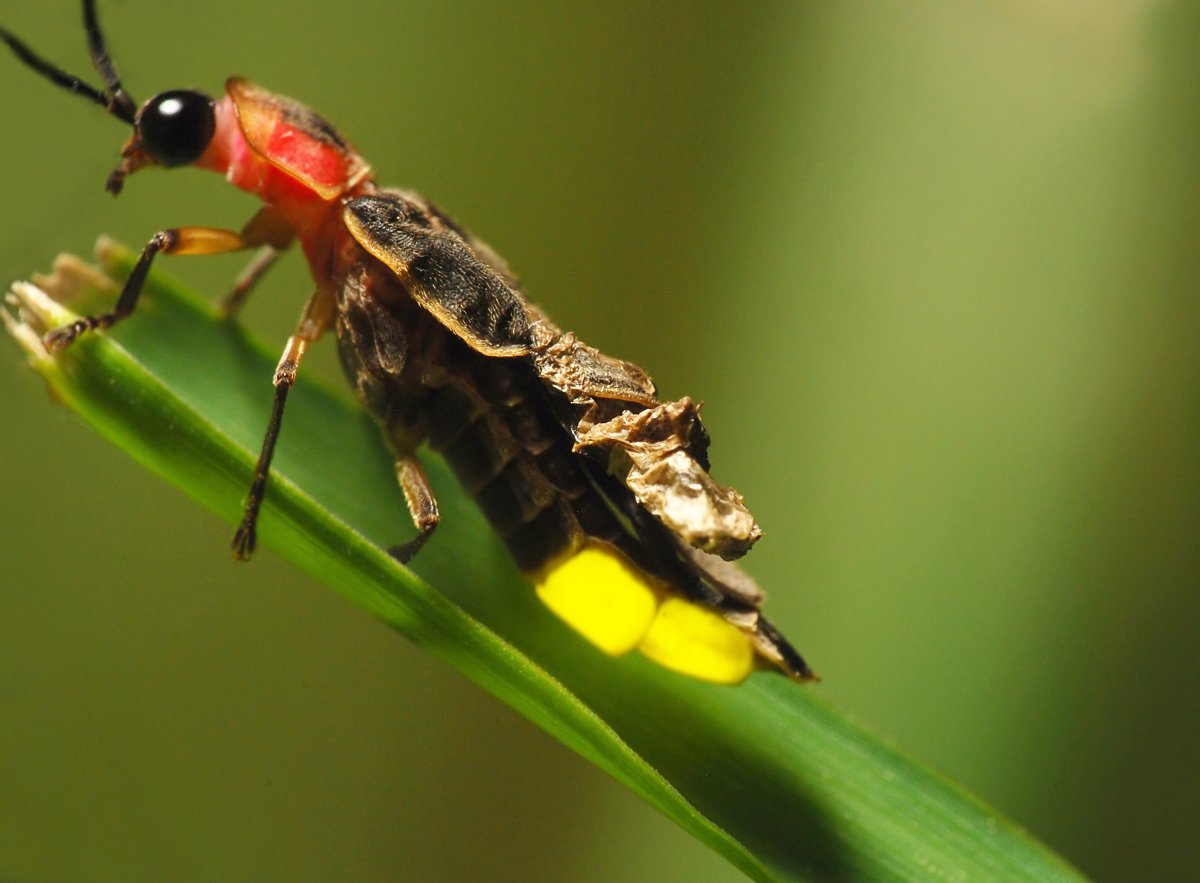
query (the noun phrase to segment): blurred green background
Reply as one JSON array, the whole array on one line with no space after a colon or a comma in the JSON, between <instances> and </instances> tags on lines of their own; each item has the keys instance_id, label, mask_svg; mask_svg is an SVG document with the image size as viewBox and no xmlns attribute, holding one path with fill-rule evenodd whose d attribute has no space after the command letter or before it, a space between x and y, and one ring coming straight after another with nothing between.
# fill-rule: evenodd
<instances>
[{"instance_id":1,"label":"blurred green background","mask_svg":"<svg viewBox=\"0 0 1200 883\"><path fill-rule=\"evenodd\" d=\"M108 0L100 9L117 63L134 98L180 85L216 90L234 72L306 101L336 124L374 164L382 182L421 189L507 256L535 300L593 344L646 365L666 395L705 399L717 477L742 489L767 533L747 565L771 592L768 611L826 678L815 690L977 792L1098 879L1182 879L1195 873L1200 774L1197 639L1200 623L1200 434L1196 233L1200 202L1200 7L1185 0L1077 2L422 4L380 0L171 4ZM49 401L14 347L0 344L0 878L15 880L735 880L739 875L617 785L375 621L265 552L245 568L227 560L229 528L129 461ZM87 253L101 231L138 246L160 227L192 223L238 227L255 208L248 198L201 172L138 175L116 203L102 189L124 134L117 123L0 56L4 200L0 276L7 281L47 267L61 249ZM3 2L0 22L73 71L88 72L75 4ZM310 288L296 255L275 271L246 312L247 323L281 344ZM216 297L241 265L239 257L161 263ZM337 380L331 344L305 366Z\"/></svg>"}]
</instances>

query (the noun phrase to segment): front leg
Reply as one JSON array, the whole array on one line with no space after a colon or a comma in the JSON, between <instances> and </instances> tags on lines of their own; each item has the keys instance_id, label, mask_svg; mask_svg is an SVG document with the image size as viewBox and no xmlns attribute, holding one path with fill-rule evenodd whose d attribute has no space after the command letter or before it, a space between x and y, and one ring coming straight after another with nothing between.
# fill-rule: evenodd
<instances>
[{"instance_id":1,"label":"front leg","mask_svg":"<svg viewBox=\"0 0 1200 883\"><path fill-rule=\"evenodd\" d=\"M97 329L106 329L133 312L154 258L157 254L210 255L239 250L248 247L246 240L239 234L228 229L191 226L163 230L153 236L144 248L124 286L113 311L93 316L87 316L48 332L43 341L48 351L57 352L68 346L82 333Z\"/></svg>"}]
</instances>

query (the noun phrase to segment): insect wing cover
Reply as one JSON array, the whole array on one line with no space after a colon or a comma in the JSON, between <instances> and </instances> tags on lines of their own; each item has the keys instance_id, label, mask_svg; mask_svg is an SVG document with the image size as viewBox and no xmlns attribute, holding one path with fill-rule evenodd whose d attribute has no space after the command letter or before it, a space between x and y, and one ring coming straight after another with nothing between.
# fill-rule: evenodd
<instances>
[{"instance_id":1,"label":"insect wing cover","mask_svg":"<svg viewBox=\"0 0 1200 883\"><path fill-rule=\"evenodd\" d=\"M353 199L345 208L344 221L357 242L398 276L410 296L449 330L481 354L500 357L522 356L529 352L530 330L524 300L498 273L480 258L456 230L443 227L416 200L396 190Z\"/></svg>"},{"instance_id":2,"label":"insect wing cover","mask_svg":"<svg viewBox=\"0 0 1200 883\"><path fill-rule=\"evenodd\" d=\"M240 126L249 145L276 167L297 180L326 200L334 199L368 177L371 168L328 122L301 102L273 93L241 77L230 77L226 83L226 91L234 102Z\"/></svg>"}]
</instances>

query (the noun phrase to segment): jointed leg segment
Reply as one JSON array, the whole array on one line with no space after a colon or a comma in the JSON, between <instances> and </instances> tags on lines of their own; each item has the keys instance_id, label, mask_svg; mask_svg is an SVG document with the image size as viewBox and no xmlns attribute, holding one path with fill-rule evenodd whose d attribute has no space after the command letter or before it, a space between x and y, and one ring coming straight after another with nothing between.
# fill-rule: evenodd
<instances>
[{"instance_id":1,"label":"jointed leg segment","mask_svg":"<svg viewBox=\"0 0 1200 883\"><path fill-rule=\"evenodd\" d=\"M273 380L275 392L272 409L249 491L242 521L237 530L232 545L232 556L238 560L248 560L255 549L257 520L265 494L266 485L275 448L281 428L284 409L288 393L296 378L298 367L308 346L309 340L294 334L289 339L276 369Z\"/></svg>"},{"instance_id":2,"label":"jointed leg segment","mask_svg":"<svg viewBox=\"0 0 1200 883\"><path fill-rule=\"evenodd\" d=\"M239 311L249 297L252 290L265 273L280 257L281 251L270 245L264 245L238 276L229 292L219 301L219 310L227 317L232 317Z\"/></svg>"},{"instance_id":3,"label":"jointed leg segment","mask_svg":"<svg viewBox=\"0 0 1200 883\"><path fill-rule=\"evenodd\" d=\"M87 316L52 331L44 337L44 345L52 352L57 352L69 345L81 334L91 330L108 328L133 312L140 295L153 260L158 253L185 255L209 255L239 250L249 246L240 234L226 229L203 227L180 227L161 231L153 236L144 248L124 286L113 311L95 316Z\"/></svg>"},{"instance_id":4,"label":"jointed leg segment","mask_svg":"<svg viewBox=\"0 0 1200 883\"><path fill-rule=\"evenodd\" d=\"M52 331L44 338L44 345L52 352L57 352L69 345L82 333L97 329L106 329L132 313L137 303L153 260L158 253L178 255L210 255L261 247L261 251L238 277L231 292L222 303L222 309L228 314L233 313L247 298L252 288L293 239L293 232L284 219L269 207L264 207L246 224L241 233L221 228L193 226L166 229L155 234L146 245L126 282L112 312L82 318Z\"/></svg>"},{"instance_id":5,"label":"jointed leg segment","mask_svg":"<svg viewBox=\"0 0 1200 883\"><path fill-rule=\"evenodd\" d=\"M434 531L440 520L438 505L422 465L414 453L398 457L395 465L397 477L418 534L415 538L390 548L389 553L402 563L406 563L417 554Z\"/></svg>"},{"instance_id":6,"label":"jointed leg segment","mask_svg":"<svg viewBox=\"0 0 1200 883\"><path fill-rule=\"evenodd\" d=\"M294 232L285 219L269 206L263 206L242 229L241 236L247 247L261 246L258 253L237 277L231 290L220 302L220 309L225 316L233 316L241 308L260 279L293 241Z\"/></svg>"}]
</instances>

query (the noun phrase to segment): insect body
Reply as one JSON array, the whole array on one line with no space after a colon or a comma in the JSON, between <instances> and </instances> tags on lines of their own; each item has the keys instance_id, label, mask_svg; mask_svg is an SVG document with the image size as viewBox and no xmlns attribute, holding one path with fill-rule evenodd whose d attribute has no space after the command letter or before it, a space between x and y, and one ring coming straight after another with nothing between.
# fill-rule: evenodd
<instances>
[{"instance_id":1,"label":"insect body","mask_svg":"<svg viewBox=\"0 0 1200 883\"><path fill-rule=\"evenodd\" d=\"M390 551L403 562L419 551L439 522L437 502L417 456L423 442L443 455L548 606L591 642L613 655L637 649L664 666L707 681L734 683L758 665L770 665L800 681L814 677L801 658L760 614L761 592L730 560L742 556L761 534L738 493L715 483L708 474L708 438L692 400L661 403L648 376L635 365L606 356L559 329L524 297L515 276L494 252L417 194L377 187L369 166L331 126L305 106L237 78L228 79L222 98L182 89L160 93L138 108L125 91L107 54L92 0L83 0L84 21L93 63L105 86L97 90L38 57L18 38L0 28L0 36L23 62L48 79L95 102L134 128L106 185L116 195L129 175L148 166L193 166L214 170L264 204L242 231L197 227L166 229L149 239L111 313L83 318L46 335L46 348L58 351L89 330L108 327L131 313L156 255L260 250L224 304L233 313L281 251L298 241L316 286L274 372L274 404L232 552L243 560L254 551L258 516L289 390L308 347L333 326L346 372L396 451L396 472L418 534Z\"/></svg>"}]
</instances>

